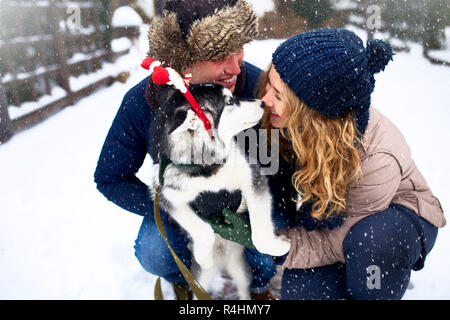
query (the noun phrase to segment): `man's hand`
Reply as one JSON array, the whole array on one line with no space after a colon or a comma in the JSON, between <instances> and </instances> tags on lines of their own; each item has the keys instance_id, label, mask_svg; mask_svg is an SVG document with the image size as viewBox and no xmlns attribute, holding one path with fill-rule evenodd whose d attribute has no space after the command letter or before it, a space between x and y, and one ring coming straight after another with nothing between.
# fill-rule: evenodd
<instances>
[{"instance_id":1,"label":"man's hand","mask_svg":"<svg viewBox=\"0 0 450 320\"><path fill-rule=\"evenodd\" d=\"M211 219L208 219L202 216L200 216L204 221L211 225L215 233L219 234L223 238L237 243L246 247L250 249L256 249L251 239L251 230L250 221L244 216L236 213L226 208L222 210L223 216L217 216Z\"/></svg>"}]
</instances>

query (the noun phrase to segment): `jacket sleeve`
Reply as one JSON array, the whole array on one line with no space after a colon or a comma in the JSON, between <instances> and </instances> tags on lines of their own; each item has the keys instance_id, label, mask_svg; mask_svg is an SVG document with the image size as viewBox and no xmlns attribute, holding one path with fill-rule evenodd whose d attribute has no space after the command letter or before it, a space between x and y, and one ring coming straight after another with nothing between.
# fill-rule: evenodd
<instances>
[{"instance_id":1,"label":"jacket sleeve","mask_svg":"<svg viewBox=\"0 0 450 320\"><path fill-rule=\"evenodd\" d=\"M294 202L297 194L291 182L291 178L295 170L294 165L287 162L280 155L277 160L279 165L278 169L276 173L268 176L269 187L272 195L273 208L272 217L275 224L276 230L291 227L293 224L292 214L294 214L296 209L296 202Z\"/></svg>"},{"instance_id":2,"label":"jacket sleeve","mask_svg":"<svg viewBox=\"0 0 450 320\"><path fill-rule=\"evenodd\" d=\"M285 261L283 267L300 269L316 267L333 264L337 262L345 262L345 256L343 248L343 242L351 227L361 220L369 215L386 210L391 203L393 197L400 183L401 177L400 167L394 157L385 153L378 153L362 160L362 176L358 182L351 185L348 192L347 203L348 209L344 217L343 223L341 227L331 230L327 229L308 231L304 228L299 226L289 229L285 229L280 232L288 237L291 241L291 249Z\"/></svg>"},{"instance_id":3,"label":"jacket sleeve","mask_svg":"<svg viewBox=\"0 0 450 320\"><path fill-rule=\"evenodd\" d=\"M144 80L126 94L104 142L95 172L94 177L98 190L109 200L126 210L141 215L146 215L153 211L153 204L148 186L138 179L136 175L143 163L147 153L147 130L150 119L151 113L150 109L146 103L144 95L146 80Z\"/></svg>"}]
</instances>

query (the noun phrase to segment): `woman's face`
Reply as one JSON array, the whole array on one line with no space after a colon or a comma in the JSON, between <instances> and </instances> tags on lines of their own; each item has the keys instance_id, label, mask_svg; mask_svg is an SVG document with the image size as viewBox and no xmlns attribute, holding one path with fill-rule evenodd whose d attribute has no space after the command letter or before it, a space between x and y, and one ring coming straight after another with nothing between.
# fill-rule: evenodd
<instances>
[{"instance_id":1,"label":"woman's face","mask_svg":"<svg viewBox=\"0 0 450 320\"><path fill-rule=\"evenodd\" d=\"M269 80L266 86L266 93L262 100L265 104L266 108L270 111L270 121L273 127L280 128L282 125L281 117L285 111L285 102L282 101L280 96L282 85L282 81L278 73L273 66L272 66L269 72Z\"/></svg>"}]
</instances>

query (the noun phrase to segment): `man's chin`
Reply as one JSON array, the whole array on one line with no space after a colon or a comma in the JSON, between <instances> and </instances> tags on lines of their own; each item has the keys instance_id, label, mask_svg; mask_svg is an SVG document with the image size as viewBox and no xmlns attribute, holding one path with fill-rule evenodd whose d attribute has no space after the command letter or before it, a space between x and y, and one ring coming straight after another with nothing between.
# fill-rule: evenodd
<instances>
[{"instance_id":1,"label":"man's chin","mask_svg":"<svg viewBox=\"0 0 450 320\"><path fill-rule=\"evenodd\" d=\"M228 89L233 93L234 93L236 85L235 83L230 86L231 85L223 85Z\"/></svg>"},{"instance_id":2,"label":"man's chin","mask_svg":"<svg viewBox=\"0 0 450 320\"><path fill-rule=\"evenodd\" d=\"M216 84L219 84L225 87L230 90L230 91L234 93L235 88L237 80L237 79L235 80L234 81L230 83L223 81L215 81Z\"/></svg>"}]
</instances>

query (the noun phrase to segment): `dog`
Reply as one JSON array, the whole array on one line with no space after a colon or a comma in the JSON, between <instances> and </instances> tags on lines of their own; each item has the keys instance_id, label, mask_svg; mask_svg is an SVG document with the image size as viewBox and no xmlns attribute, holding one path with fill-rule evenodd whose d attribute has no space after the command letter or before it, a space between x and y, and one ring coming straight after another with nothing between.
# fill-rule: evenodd
<instances>
[{"instance_id":1,"label":"dog","mask_svg":"<svg viewBox=\"0 0 450 320\"><path fill-rule=\"evenodd\" d=\"M163 156L170 161L164 172L164 181L160 193L160 205L189 235L191 239L193 257L201 269L196 279L207 291L212 280L222 271L226 271L236 283L237 291L240 299L249 300L249 267L245 262L244 247L234 242L226 240L215 234L211 226L198 216L192 206L200 195L206 192L217 193L225 190L231 192L238 190L242 193L242 201L238 213L248 209L252 233L252 242L259 252L281 257L289 251L290 245L287 239L276 235L271 216L272 208L272 201L266 177L262 175L258 164L251 164L243 149L239 147L234 138L237 134L258 124L264 113L264 105L262 101L236 98L227 88L214 84L191 85L189 89L205 113L212 126L214 139L208 134L199 118L181 93L170 87L165 88L159 96L160 108L154 110L154 117L149 133L152 138L150 145L150 154L153 160ZM160 183L156 174L152 190Z\"/></svg>"}]
</instances>

